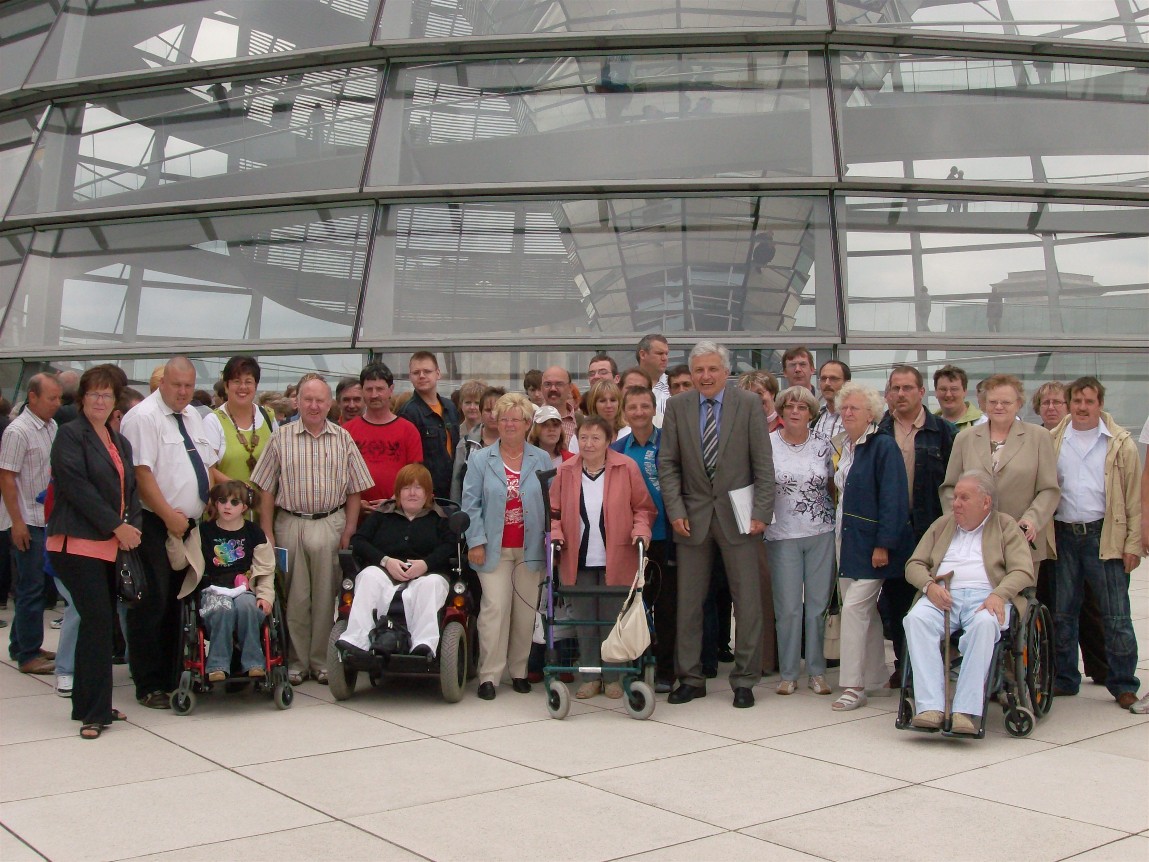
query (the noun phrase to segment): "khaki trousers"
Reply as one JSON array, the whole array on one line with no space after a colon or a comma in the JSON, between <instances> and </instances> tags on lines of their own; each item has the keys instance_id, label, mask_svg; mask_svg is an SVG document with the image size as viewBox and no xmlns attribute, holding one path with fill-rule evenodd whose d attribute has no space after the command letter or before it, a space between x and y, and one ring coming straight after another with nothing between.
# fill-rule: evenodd
<instances>
[{"instance_id":1,"label":"khaki trousers","mask_svg":"<svg viewBox=\"0 0 1149 862\"><path fill-rule=\"evenodd\" d=\"M483 590L478 623L480 657L478 675L479 683L490 682L499 686L505 670L509 669L511 678L526 678L527 664L531 647L542 568L527 568L523 548L509 549L503 548L498 565L489 573L477 573Z\"/></svg>"},{"instance_id":2,"label":"khaki trousers","mask_svg":"<svg viewBox=\"0 0 1149 862\"><path fill-rule=\"evenodd\" d=\"M842 595L839 685L846 688L880 689L889 679L889 670L886 664L882 626L877 604L884 580L880 579L853 579L839 577L839 587Z\"/></svg>"},{"instance_id":3,"label":"khaki trousers","mask_svg":"<svg viewBox=\"0 0 1149 862\"><path fill-rule=\"evenodd\" d=\"M285 576L283 585L286 598L286 617L289 640L290 671L318 673L326 670L326 651L333 622L338 583L337 555L341 535L346 522L344 510L319 520L307 520L279 510L275 518L275 537L278 545L287 549L289 569Z\"/></svg>"}]
</instances>

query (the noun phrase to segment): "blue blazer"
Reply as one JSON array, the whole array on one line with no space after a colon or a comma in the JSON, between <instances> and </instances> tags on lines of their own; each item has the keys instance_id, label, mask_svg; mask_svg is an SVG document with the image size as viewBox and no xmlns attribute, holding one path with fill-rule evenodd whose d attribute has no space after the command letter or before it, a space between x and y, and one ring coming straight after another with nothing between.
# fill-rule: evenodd
<instances>
[{"instance_id":1,"label":"blue blazer","mask_svg":"<svg viewBox=\"0 0 1149 862\"><path fill-rule=\"evenodd\" d=\"M915 546L910 517L907 480L904 461L896 443L892 437L872 432L856 449L843 494L839 572L841 577L859 579L886 579L904 576L904 568ZM875 548L887 548L889 561L885 567L875 568L872 564L872 553Z\"/></svg>"},{"instance_id":2,"label":"blue blazer","mask_svg":"<svg viewBox=\"0 0 1149 862\"><path fill-rule=\"evenodd\" d=\"M497 444L472 452L467 461L467 471L463 482L461 508L471 517L465 540L469 548L485 544L485 562L476 571L486 573L494 570L499 563L507 497L507 481L501 454L501 444ZM520 490L525 522L524 557L530 568L542 568L545 560L543 545L549 510L535 473L553 469L552 458L538 447L526 443L523 459Z\"/></svg>"}]
</instances>

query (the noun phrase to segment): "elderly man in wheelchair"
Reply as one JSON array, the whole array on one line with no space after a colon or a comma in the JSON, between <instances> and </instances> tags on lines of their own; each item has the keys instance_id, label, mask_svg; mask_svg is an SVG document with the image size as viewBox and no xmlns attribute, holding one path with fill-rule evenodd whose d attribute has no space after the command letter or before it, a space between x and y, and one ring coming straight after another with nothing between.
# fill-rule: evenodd
<instances>
[{"instance_id":1,"label":"elderly man in wheelchair","mask_svg":"<svg viewBox=\"0 0 1149 862\"><path fill-rule=\"evenodd\" d=\"M987 686L997 642L1009 626L1011 612L1024 615L1026 601L1020 593L1035 585L1032 560L1025 536L1013 518L995 510L994 479L983 471L968 471L959 478L954 491L952 513L935 520L920 542L906 568L906 580L921 592L905 619L905 632L912 673L914 714L908 725L913 729L976 736L981 734ZM947 707L950 668L945 665L951 635L962 630L958 647L962 660L951 707Z\"/></svg>"}]
</instances>

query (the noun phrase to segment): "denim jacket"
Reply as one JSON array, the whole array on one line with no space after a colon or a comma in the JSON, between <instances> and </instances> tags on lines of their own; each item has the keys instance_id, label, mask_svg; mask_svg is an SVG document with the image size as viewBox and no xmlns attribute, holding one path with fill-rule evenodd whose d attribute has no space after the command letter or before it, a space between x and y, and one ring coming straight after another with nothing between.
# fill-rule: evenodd
<instances>
[{"instance_id":1,"label":"denim jacket","mask_svg":"<svg viewBox=\"0 0 1149 862\"><path fill-rule=\"evenodd\" d=\"M923 426L914 437L915 467L912 479L913 501L910 516L915 544L923 537L926 531L943 513L940 492L945 476L957 430L953 424L927 410ZM887 413L878 424L878 433L888 436L896 441L892 414Z\"/></svg>"}]
</instances>

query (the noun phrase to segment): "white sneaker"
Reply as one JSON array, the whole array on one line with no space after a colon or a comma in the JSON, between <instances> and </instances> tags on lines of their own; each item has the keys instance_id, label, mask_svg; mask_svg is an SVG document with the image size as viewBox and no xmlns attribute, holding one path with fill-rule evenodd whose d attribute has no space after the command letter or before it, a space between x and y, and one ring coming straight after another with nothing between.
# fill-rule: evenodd
<instances>
[{"instance_id":1,"label":"white sneaker","mask_svg":"<svg viewBox=\"0 0 1149 862\"><path fill-rule=\"evenodd\" d=\"M58 696L68 698L72 696L73 688L73 675L56 675L56 693Z\"/></svg>"},{"instance_id":2,"label":"white sneaker","mask_svg":"<svg viewBox=\"0 0 1149 862\"><path fill-rule=\"evenodd\" d=\"M1129 707L1130 711L1136 714L1144 714L1149 713L1149 693L1148 693L1138 701Z\"/></svg>"}]
</instances>

